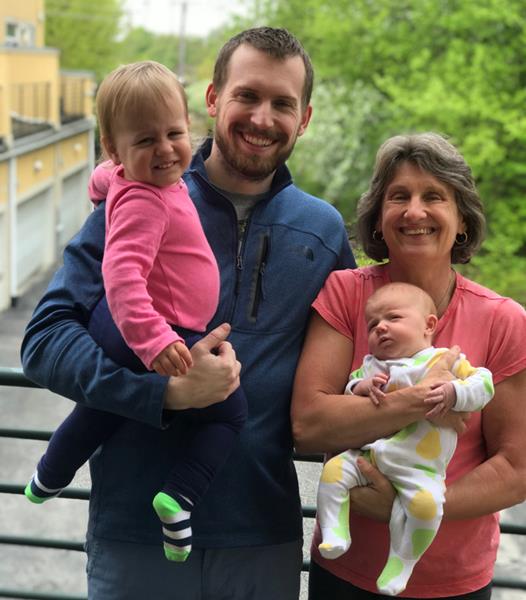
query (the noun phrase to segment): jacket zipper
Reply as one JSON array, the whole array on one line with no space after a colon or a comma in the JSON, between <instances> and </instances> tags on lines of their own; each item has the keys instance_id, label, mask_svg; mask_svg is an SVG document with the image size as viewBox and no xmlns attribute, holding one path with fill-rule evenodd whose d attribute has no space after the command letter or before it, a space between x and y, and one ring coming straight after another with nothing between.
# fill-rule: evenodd
<instances>
[{"instance_id":1,"label":"jacket zipper","mask_svg":"<svg viewBox=\"0 0 526 600\"><path fill-rule=\"evenodd\" d=\"M238 241L236 259L236 274L235 291L236 297L239 293L243 268L243 261L242 254L247 226L249 220L244 220L238 230Z\"/></svg>"},{"instance_id":2,"label":"jacket zipper","mask_svg":"<svg viewBox=\"0 0 526 600\"><path fill-rule=\"evenodd\" d=\"M252 306L250 313L251 318L254 320L257 318L259 307L263 293L262 284L263 286L263 278L267 262L269 249L269 235L266 234L262 236L259 256L257 266L257 275Z\"/></svg>"}]
</instances>

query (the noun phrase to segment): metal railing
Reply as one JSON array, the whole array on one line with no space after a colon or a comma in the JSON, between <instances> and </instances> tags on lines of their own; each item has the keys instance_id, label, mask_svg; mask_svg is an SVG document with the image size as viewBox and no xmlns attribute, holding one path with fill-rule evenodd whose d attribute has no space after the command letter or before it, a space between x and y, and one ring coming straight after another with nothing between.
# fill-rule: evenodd
<instances>
[{"instance_id":1,"label":"metal railing","mask_svg":"<svg viewBox=\"0 0 526 600\"><path fill-rule=\"evenodd\" d=\"M0 544L14 545L73 551L84 551L83 543L70 540L60 540L0 534ZM46 593L41 593L33 591L0 589L0 598L18 598L28 600L86 600L86 597ZM0 367L0 386L8 386L34 388L40 387L25 377L20 369ZM8 438L44 441L49 440L53 432L48 431L4 428L0 428L0 438ZM493 581L494 587L511 589L526 590L526 580L495 577ZM521 535L526 535L526 525L516 525L511 523L501 522L500 529L502 534ZM68 489L61 494L61 498L87 500L89 499L89 489ZM24 486L10 482L0 482L0 493L15 494L24 494ZM301 462L321 462L321 456L312 456L296 455L295 460ZM303 505L303 518L314 518L316 514L315 506ZM303 570L307 572L309 565L308 560L303 562Z\"/></svg>"}]
</instances>

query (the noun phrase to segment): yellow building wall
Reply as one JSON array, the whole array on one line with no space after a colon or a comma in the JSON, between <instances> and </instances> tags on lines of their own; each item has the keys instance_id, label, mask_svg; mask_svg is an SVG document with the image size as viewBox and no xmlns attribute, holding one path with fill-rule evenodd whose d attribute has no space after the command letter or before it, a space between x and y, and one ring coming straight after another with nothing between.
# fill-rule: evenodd
<instances>
[{"instance_id":1,"label":"yellow building wall","mask_svg":"<svg viewBox=\"0 0 526 600\"><path fill-rule=\"evenodd\" d=\"M24 155L19 157L17 164L17 195L20 200L34 189L52 181L55 175L55 153L56 145L50 145Z\"/></svg>"},{"instance_id":2,"label":"yellow building wall","mask_svg":"<svg viewBox=\"0 0 526 600\"><path fill-rule=\"evenodd\" d=\"M9 291L9 247L10 239L8 198L9 166L8 161L0 162L0 310L7 308L10 302Z\"/></svg>"},{"instance_id":3,"label":"yellow building wall","mask_svg":"<svg viewBox=\"0 0 526 600\"><path fill-rule=\"evenodd\" d=\"M26 51L18 48L11 50L6 50L7 68L7 81L9 85L20 84L49 84L50 88L49 105L49 121L58 128L60 124L60 93L59 54L58 50L48 49L35 53L35 51Z\"/></svg>"},{"instance_id":4,"label":"yellow building wall","mask_svg":"<svg viewBox=\"0 0 526 600\"><path fill-rule=\"evenodd\" d=\"M8 95L9 91L8 82L8 74L7 58L5 53L0 52L0 137L5 138L10 136L11 132L11 125L8 107Z\"/></svg>"},{"instance_id":5,"label":"yellow building wall","mask_svg":"<svg viewBox=\"0 0 526 600\"><path fill-rule=\"evenodd\" d=\"M86 163L89 158L89 133L84 133L63 141L59 143L58 152L58 163L59 173L62 174L66 173L76 167Z\"/></svg>"},{"instance_id":6,"label":"yellow building wall","mask_svg":"<svg viewBox=\"0 0 526 600\"><path fill-rule=\"evenodd\" d=\"M96 90L96 85L94 77L93 79L84 79L84 96L86 99L85 110L86 108L86 116L94 114L95 110L94 102Z\"/></svg>"},{"instance_id":7,"label":"yellow building wall","mask_svg":"<svg viewBox=\"0 0 526 600\"><path fill-rule=\"evenodd\" d=\"M0 164L0 207L4 208L7 203L8 199L8 163L9 162L5 161Z\"/></svg>"},{"instance_id":8,"label":"yellow building wall","mask_svg":"<svg viewBox=\"0 0 526 600\"><path fill-rule=\"evenodd\" d=\"M3 23L6 18L12 18L21 22L32 23L35 27L35 43L36 47L44 47L44 29L45 25L44 14L44 0L0 0L0 22ZM5 30L2 26L0 36L0 42L3 43L5 34Z\"/></svg>"}]
</instances>

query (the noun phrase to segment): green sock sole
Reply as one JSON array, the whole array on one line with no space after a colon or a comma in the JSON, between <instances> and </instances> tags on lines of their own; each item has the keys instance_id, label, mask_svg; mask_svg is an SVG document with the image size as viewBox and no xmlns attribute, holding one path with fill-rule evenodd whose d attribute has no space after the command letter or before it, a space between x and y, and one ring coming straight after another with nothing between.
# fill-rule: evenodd
<instances>
[{"instance_id":1,"label":"green sock sole","mask_svg":"<svg viewBox=\"0 0 526 600\"><path fill-rule=\"evenodd\" d=\"M165 557L169 560L175 562L185 562L191 552L187 550L175 550L171 548L167 548L165 545L164 549Z\"/></svg>"},{"instance_id":2,"label":"green sock sole","mask_svg":"<svg viewBox=\"0 0 526 600\"><path fill-rule=\"evenodd\" d=\"M31 489L31 483L28 483L24 491L25 496L27 497L30 502L37 504L41 504L45 502L47 500L51 498L45 498L37 496L34 495Z\"/></svg>"}]
</instances>

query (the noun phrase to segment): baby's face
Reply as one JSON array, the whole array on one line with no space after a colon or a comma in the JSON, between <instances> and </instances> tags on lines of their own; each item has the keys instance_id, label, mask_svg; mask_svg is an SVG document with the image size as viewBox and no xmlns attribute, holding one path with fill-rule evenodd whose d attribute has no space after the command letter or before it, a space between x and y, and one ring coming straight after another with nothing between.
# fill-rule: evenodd
<instances>
[{"instance_id":1,"label":"baby's face","mask_svg":"<svg viewBox=\"0 0 526 600\"><path fill-rule=\"evenodd\" d=\"M115 139L115 154L114 161L123 165L125 178L131 181L138 181L160 187L171 185L179 181L191 160L191 147L187 117L183 100L175 91L172 97L166 99L166 107L153 107L139 116L135 115L121 120L116 128Z\"/></svg>"},{"instance_id":2,"label":"baby's face","mask_svg":"<svg viewBox=\"0 0 526 600\"><path fill-rule=\"evenodd\" d=\"M430 329L427 312L423 303L409 295L395 291L378 296L369 301L366 308L366 319L368 332L369 352L377 358L381 360L406 357L410 357L431 344L432 333Z\"/></svg>"}]
</instances>

